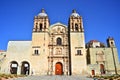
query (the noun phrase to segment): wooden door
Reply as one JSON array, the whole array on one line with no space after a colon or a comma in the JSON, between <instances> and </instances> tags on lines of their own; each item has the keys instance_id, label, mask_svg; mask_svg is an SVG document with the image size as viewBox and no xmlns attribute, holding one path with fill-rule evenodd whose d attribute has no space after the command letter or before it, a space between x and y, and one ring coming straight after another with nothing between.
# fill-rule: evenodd
<instances>
[{"instance_id":1,"label":"wooden door","mask_svg":"<svg viewBox=\"0 0 120 80\"><path fill-rule=\"evenodd\" d=\"M56 63L55 68L55 74L58 75L62 75L63 73L63 68L61 63Z\"/></svg>"},{"instance_id":2,"label":"wooden door","mask_svg":"<svg viewBox=\"0 0 120 80\"><path fill-rule=\"evenodd\" d=\"M100 68L101 74L105 74L105 72L104 65L102 64L100 64Z\"/></svg>"},{"instance_id":3,"label":"wooden door","mask_svg":"<svg viewBox=\"0 0 120 80\"><path fill-rule=\"evenodd\" d=\"M95 75L95 71L93 69L92 71L92 75Z\"/></svg>"}]
</instances>

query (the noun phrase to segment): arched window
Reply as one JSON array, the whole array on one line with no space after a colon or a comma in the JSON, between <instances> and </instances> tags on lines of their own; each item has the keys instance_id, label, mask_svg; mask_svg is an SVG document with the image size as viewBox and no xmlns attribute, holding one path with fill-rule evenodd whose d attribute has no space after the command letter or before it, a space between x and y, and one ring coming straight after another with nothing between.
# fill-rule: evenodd
<instances>
[{"instance_id":1,"label":"arched window","mask_svg":"<svg viewBox=\"0 0 120 80\"><path fill-rule=\"evenodd\" d=\"M111 45L114 46L114 44L115 43L111 42Z\"/></svg>"},{"instance_id":2,"label":"arched window","mask_svg":"<svg viewBox=\"0 0 120 80\"><path fill-rule=\"evenodd\" d=\"M62 41L61 38L57 38L57 45L62 45Z\"/></svg>"},{"instance_id":3,"label":"arched window","mask_svg":"<svg viewBox=\"0 0 120 80\"><path fill-rule=\"evenodd\" d=\"M36 23L36 30L38 27L38 23Z\"/></svg>"},{"instance_id":4,"label":"arched window","mask_svg":"<svg viewBox=\"0 0 120 80\"><path fill-rule=\"evenodd\" d=\"M79 31L78 24L75 24L75 31Z\"/></svg>"},{"instance_id":5,"label":"arched window","mask_svg":"<svg viewBox=\"0 0 120 80\"><path fill-rule=\"evenodd\" d=\"M42 31L42 24L40 24L40 31Z\"/></svg>"}]
</instances>

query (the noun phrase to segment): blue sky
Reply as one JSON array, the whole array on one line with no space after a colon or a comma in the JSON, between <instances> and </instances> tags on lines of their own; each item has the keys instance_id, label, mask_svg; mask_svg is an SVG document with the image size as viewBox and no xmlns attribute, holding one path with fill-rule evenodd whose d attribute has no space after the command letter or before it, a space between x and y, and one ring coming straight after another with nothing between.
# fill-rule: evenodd
<instances>
[{"instance_id":1,"label":"blue sky","mask_svg":"<svg viewBox=\"0 0 120 80\"><path fill-rule=\"evenodd\" d=\"M53 24L57 22L60 22L66 25L68 25L68 19L73 9L76 9L79 14L83 17L83 22L84 26L86 43L91 40L98 40L106 44L106 39L109 35L110 36L114 37L116 45L117 49L118 47L119 57L120 55L120 35L119 31L120 21L120 0L0 0L0 49L2 50L6 50L7 48L8 41L13 40L31 40L33 24L34 16L38 15L41 10L41 8L44 8L49 17L50 21L50 24Z\"/></svg>"}]
</instances>

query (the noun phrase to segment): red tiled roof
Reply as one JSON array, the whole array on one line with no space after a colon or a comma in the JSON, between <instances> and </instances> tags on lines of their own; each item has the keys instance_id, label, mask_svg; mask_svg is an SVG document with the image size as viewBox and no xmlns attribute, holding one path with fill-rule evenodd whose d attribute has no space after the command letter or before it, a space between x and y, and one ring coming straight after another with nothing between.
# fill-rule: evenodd
<instances>
[{"instance_id":1,"label":"red tiled roof","mask_svg":"<svg viewBox=\"0 0 120 80\"><path fill-rule=\"evenodd\" d=\"M97 40L90 40L90 44L92 42L100 42Z\"/></svg>"},{"instance_id":2,"label":"red tiled roof","mask_svg":"<svg viewBox=\"0 0 120 80\"><path fill-rule=\"evenodd\" d=\"M6 52L4 50L0 50L0 52Z\"/></svg>"}]
</instances>

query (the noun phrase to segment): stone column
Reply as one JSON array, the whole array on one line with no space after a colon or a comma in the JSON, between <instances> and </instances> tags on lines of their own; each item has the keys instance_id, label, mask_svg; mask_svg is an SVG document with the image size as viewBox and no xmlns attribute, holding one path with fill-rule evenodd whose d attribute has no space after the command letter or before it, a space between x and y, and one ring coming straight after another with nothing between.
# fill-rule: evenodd
<instances>
[{"instance_id":1,"label":"stone column","mask_svg":"<svg viewBox=\"0 0 120 80\"><path fill-rule=\"evenodd\" d=\"M21 73L21 65L18 65L17 70L17 74L20 75Z\"/></svg>"}]
</instances>

